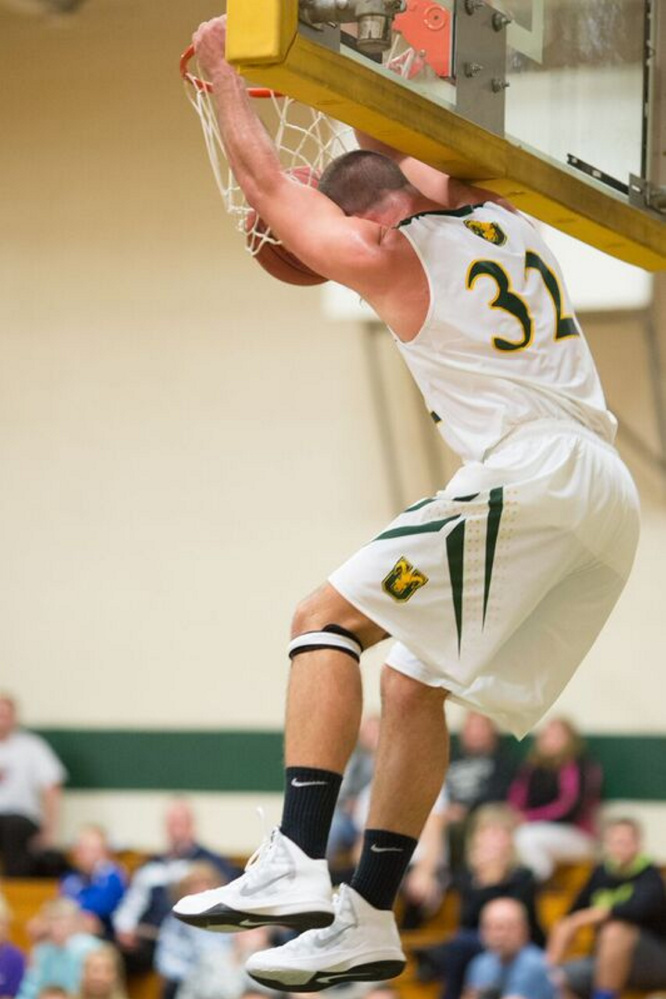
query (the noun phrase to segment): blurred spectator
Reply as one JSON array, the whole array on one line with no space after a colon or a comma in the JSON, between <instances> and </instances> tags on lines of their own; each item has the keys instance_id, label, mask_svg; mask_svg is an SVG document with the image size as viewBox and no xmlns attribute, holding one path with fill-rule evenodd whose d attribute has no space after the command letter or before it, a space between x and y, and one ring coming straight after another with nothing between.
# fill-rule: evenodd
<instances>
[{"instance_id":1,"label":"blurred spectator","mask_svg":"<svg viewBox=\"0 0 666 999\"><path fill-rule=\"evenodd\" d=\"M448 879L443 829L444 795L440 794L428 818L411 861L410 867L401 887L400 897L403 904L400 928L404 930L416 929L427 918L437 912L441 904ZM338 868L336 880L346 881L350 878L355 864L359 859L363 843L363 830L367 824L372 792L372 782L363 788L356 798L352 816L354 828L360 830L348 861L348 869Z\"/></svg>"},{"instance_id":2,"label":"blurred spectator","mask_svg":"<svg viewBox=\"0 0 666 999\"><path fill-rule=\"evenodd\" d=\"M60 885L61 894L76 901L88 919L88 928L90 932L111 938L113 934L111 917L125 893L126 877L123 868L112 860L105 830L99 826L90 824L80 829L72 850L74 870L63 878Z\"/></svg>"},{"instance_id":3,"label":"blurred spectator","mask_svg":"<svg viewBox=\"0 0 666 999\"><path fill-rule=\"evenodd\" d=\"M0 895L0 999L7 999L16 995L25 971L25 958L21 950L9 941L9 929L11 921L11 912L4 898Z\"/></svg>"},{"instance_id":4,"label":"blurred spectator","mask_svg":"<svg viewBox=\"0 0 666 999\"><path fill-rule=\"evenodd\" d=\"M272 990L264 989L251 979L245 971L245 965L249 957L255 952L269 948L274 944L269 927L262 927L231 935L228 948L209 949L202 951L200 961L181 983L176 993L176 999L239 999L249 990L253 992L262 992L264 996L278 994Z\"/></svg>"},{"instance_id":5,"label":"blurred spectator","mask_svg":"<svg viewBox=\"0 0 666 999\"><path fill-rule=\"evenodd\" d=\"M239 874L233 864L200 845L196 840L194 814L188 802L179 798L170 804L165 815L166 851L144 864L134 873L124 897L112 917L116 941L122 952L128 972L142 972L152 968L157 937L159 928L172 907L170 887L185 876L194 861L210 861L220 872L222 884Z\"/></svg>"},{"instance_id":6,"label":"blurred spectator","mask_svg":"<svg viewBox=\"0 0 666 999\"><path fill-rule=\"evenodd\" d=\"M467 829L467 821L477 808L486 804L505 801L515 772L515 766L511 757L501 746L499 733L493 722L485 716L476 712L469 712L465 717L447 774L445 785L445 808L441 817L448 832L450 870L454 871L462 867Z\"/></svg>"},{"instance_id":7,"label":"blurred spectator","mask_svg":"<svg viewBox=\"0 0 666 999\"><path fill-rule=\"evenodd\" d=\"M666 988L666 890L659 870L641 851L641 830L637 822L628 818L614 819L607 825L603 838L603 860L594 870L571 907L569 915L554 926L549 939L548 956L553 965L562 965L563 980L568 989L566 996L615 998L624 988L635 989ZM593 956L562 964L567 949L582 927L593 927L596 931L596 944Z\"/></svg>"},{"instance_id":8,"label":"blurred spectator","mask_svg":"<svg viewBox=\"0 0 666 999\"><path fill-rule=\"evenodd\" d=\"M181 983L193 974L202 961L204 953L208 950L228 952L232 943L230 936L218 933L204 932L199 928L183 923L170 912L160 927L155 954L154 967L163 979L162 999L173 999ZM185 895L217 888L222 882L219 869L206 861L192 864L187 874L173 887L172 904Z\"/></svg>"},{"instance_id":9,"label":"blurred spectator","mask_svg":"<svg viewBox=\"0 0 666 999\"><path fill-rule=\"evenodd\" d=\"M88 953L84 961L80 985L77 999L127 999L122 958L116 948L110 944L103 944L99 948Z\"/></svg>"},{"instance_id":10,"label":"blurred spectator","mask_svg":"<svg viewBox=\"0 0 666 999\"><path fill-rule=\"evenodd\" d=\"M61 858L55 851L61 800L61 787L67 776L66 771L48 744L39 736L19 727L16 702L8 692L0 693L0 855L5 877L29 877L34 875L55 873L50 864L61 865Z\"/></svg>"},{"instance_id":11,"label":"blurred spectator","mask_svg":"<svg viewBox=\"0 0 666 999\"><path fill-rule=\"evenodd\" d=\"M533 871L540 882L551 876L557 863L585 860L593 856L596 844L594 836L596 816L600 800L601 769L587 758L582 739L572 724L564 718L553 718L537 733L533 749L511 786L509 800L525 820L516 832L516 847L521 861Z\"/></svg>"},{"instance_id":12,"label":"blurred spectator","mask_svg":"<svg viewBox=\"0 0 666 999\"><path fill-rule=\"evenodd\" d=\"M504 996L513 999L557 999L558 993L550 977L545 955L541 949L529 941L529 926L524 905L513 899L501 898L488 903L481 914L481 933L484 951L473 959L466 973L464 999L499 999Z\"/></svg>"},{"instance_id":13,"label":"blurred spectator","mask_svg":"<svg viewBox=\"0 0 666 999\"><path fill-rule=\"evenodd\" d=\"M498 731L491 720L477 712L469 712L465 717L458 741L458 748L451 763L443 790L427 821L401 890L405 906L401 929L414 929L439 909L449 877L449 871L458 872L464 865L465 840L470 823L477 809L487 804L503 801L506 797L515 768L500 744Z\"/></svg>"},{"instance_id":14,"label":"blurred spectator","mask_svg":"<svg viewBox=\"0 0 666 999\"><path fill-rule=\"evenodd\" d=\"M329 836L327 854L335 869L339 855L353 849L361 832L355 814L356 803L361 792L368 787L373 777L375 757L378 745L380 721L379 716L371 715L363 719L359 731L358 742L345 771Z\"/></svg>"},{"instance_id":15,"label":"blurred spectator","mask_svg":"<svg viewBox=\"0 0 666 999\"><path fill-rule=\"evenodd\" d=\"M400 898L403 904L399 929L408 930L419 928L424 921L434 915L441 906L449 878L444 839L444 796L440 795L426 822L406 875L400 889Z\"/></svg>"},{"instance_id":16,"label":"blurred spectator","mask_svg":"<svg viewBox=\"0 0 666 999\"><path fill-rule=\"evenodd\" d=\"M71 999L70 993L65 989L59 986L47 985L39 991L37 999Z\"/></svg>"},{"instance_id":17,"label":"blurred spectator","mask_svg":"<svg viewBox=\"0 0 666 999\"><path fill-rule=\"evenodd\" d=\"M362 999L400 999L400 992L398 988L390 983L382 982L378 982L362 993Z\"/></svg>"},{"instance_id":18,"label":"blurred spectator","mask_svg":"<svg viewBox=\"0 0 666 999\"><path fill-rule=\"evenodd\" d=\"M498 898L507 897L518 901L525 907L531 941L540 946L545 940L536 915L536 883L531 872L517 864L513 839L516 822L516 815L507 805L485 805L475 813L468 836L467 867L455 876L453 884L460 894L459 930L447 941L434 947L416 951L419 978L425 981L440 980L444 982L443 999L458 999L462 993L466 970L472 959L482 951L480 924L481 913L487 903Z\"/></svg>"},{"instance_id":19,"label":"blurred spectator","mask_svg":"<svg viewBox=\"0 0 666 999\"><path fill-rule=\"evenodd\" d=\"M41 917L47 928L46 938L34 947L31 953L28 969L25 974L18 993L18 999L34 999L44 987L55 985L75 994L78 990L85 956L91 951L102 946L100 939L81 931L82 917L78 905L70 899L61 898L47 903L42 910Z\"/></svg>"}]
</instances>

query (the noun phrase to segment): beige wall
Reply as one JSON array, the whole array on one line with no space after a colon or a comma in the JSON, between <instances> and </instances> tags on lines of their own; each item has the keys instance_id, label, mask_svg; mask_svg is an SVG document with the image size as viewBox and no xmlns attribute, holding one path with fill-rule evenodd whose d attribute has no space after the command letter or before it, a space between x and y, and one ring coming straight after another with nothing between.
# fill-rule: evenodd
<instances>
[{"instance_id":1,"label":"beige wall","mask_svg":"<svg viewBox=\"0 0 666 999\"><path fill-rule=\"evenodd\" d=\"M0 504L1 683L17 691L31 724L70 726L279 727L287 668L284 651L292 606L348 553L385 523L394 512L367 375L368 357L361 327L323 320L317 290L293 290L270 280L244 252L217 199L194 116L180 89L175 63L193 25L216 12L209 4L166 5L160 0L91 0L75 18L49 22L25 19L0 7L2 158L0 272L0 443L3 470ZM613 619L559 705L590 731L664 731L663 701L653 695L666 678L661 597L666 588L666 513L664 483L620 438L639 480L645 508L643 539L635 573ZM613 406L639 434L656 441L641 334L635 322L608 328L596 321L589 330ZM382 356L401 416L403 479L411 500L432 488L412 390L382 346ZM377 652L368 667L370 705L376 705ZM72 798L72 823L80 814Z\"/></svg>"}]
</instances>

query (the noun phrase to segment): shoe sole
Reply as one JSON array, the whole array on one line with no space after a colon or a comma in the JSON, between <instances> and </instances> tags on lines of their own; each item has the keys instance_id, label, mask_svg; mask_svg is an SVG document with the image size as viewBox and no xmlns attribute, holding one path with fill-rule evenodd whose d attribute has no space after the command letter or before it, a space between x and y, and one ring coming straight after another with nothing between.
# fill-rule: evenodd
<instances>
[{"instance_id":1,"label":"shoe sole","mask_svg":"<svg viewBox=\"0 0 666 999\"><path fill-rule=\"evenodd\" d=\"M249 975L254 981L268 988L291 993L320 991L344 982L365 981L381 981L397 977L406 968L406 962L398 960L384 960L360 965L341 972L327 971L315 972L309 980L297 984L247 971ZM287 976L294 970L286 972Z\"/></svg>"},{"instance_id":2,"label":"shoe sole","mask_svg":"<svg viewBox=\"0 0 666 999\"><path fill-rule=\"evenodd\" d=\"M184 915L173 913L180 921L196 927L219 932L238 932L249 929L266 926L283 926L301 931L324 928L330 926L334 920L334 913L313 911L278 915L263 915L255 913L238 911L219 904L213 909L199 915Z\"/></svg>"}]
</instances>

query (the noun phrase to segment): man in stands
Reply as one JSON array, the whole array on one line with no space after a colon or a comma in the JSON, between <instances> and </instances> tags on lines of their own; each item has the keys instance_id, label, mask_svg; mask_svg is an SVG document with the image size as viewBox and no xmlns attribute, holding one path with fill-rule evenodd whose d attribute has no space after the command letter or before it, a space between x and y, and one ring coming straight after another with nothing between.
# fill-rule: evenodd
<instances>
[{"instance_id":1,"label":"man in stands","mask_svg":"<svg viewBox=\"0 0 666 999\"><path fill-rule=\"evenodd\" d=\"M196 861L209 861L219 870L223 883L236 876L238 872L230 862L197 843L194 814L188 802L178 798L170 804L165 815L165 830L167 845L165 852L151 859L137 870L122 901L112 916L116 941L122 952L129 972L148 971L152 966L159 927L171 908L170 888L187 874L192 863Z\"/></svg>"},{"instance_id":2,"label":"man in stands","mask_svg":"<svg viewBox=\"0 0 666 999\"><path fill-rule=\"evenodd\" d=\"M463 999L499 999L506 996L512 999L556 999L557 991L550 977L544 952L530 941L530 933L526 910L522 904L515 899L501 898L488 903L484 908L481 918L481 935L485 950L472 960L466 975Z\"/></svg>"},{"instance_id":3,"label":"man in stands","mask_svg":"<svg viewBox=\"0 0 666 999\"><path fill-rule=\"evenodd\" d=\"M67 776L65 769L49 745L39 736L20 727L15 699L6 691L0 694L0 861L6 877L27 877L41 873L38 858L55 847L61 804L62 786Z\"/></svg>"},{"instance_id":4,"label":"man in stands","mask_svg":"<svg viewBox=\"0 0 666 999\"><path fill-rule=\"evenodd\" d=\"M603 860L594 870L571 907L569 914L553 927L547 949L550 963L560 965L567 999L616 999L625 988L650 990L666 988L666 890L660 871L642 852L642 836L639 824L631 818L617 818L607 825L603 841ZM589 926L597 932L594 955L563 964L566 951L580 930Z\"/></svg>"}]
</instances>

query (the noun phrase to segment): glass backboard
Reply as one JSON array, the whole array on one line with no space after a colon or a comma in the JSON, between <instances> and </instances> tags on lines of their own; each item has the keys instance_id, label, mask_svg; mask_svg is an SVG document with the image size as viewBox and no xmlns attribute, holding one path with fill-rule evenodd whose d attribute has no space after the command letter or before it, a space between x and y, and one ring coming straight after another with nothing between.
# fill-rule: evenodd
<instances>
[{"instance_id":1,"label":"glass backboard","mask_svg":"<svg viewBox=\"0 0 666 999\"><path fill-rule=\"evenodd\" d=\"M646 89L646 3L642 0L511 0L514 20L508 30L506 133L563 163L579 162L603 173L627 190L631 174L641 175L644 167L644 104Z\"/></svg>"}]
</instances>

